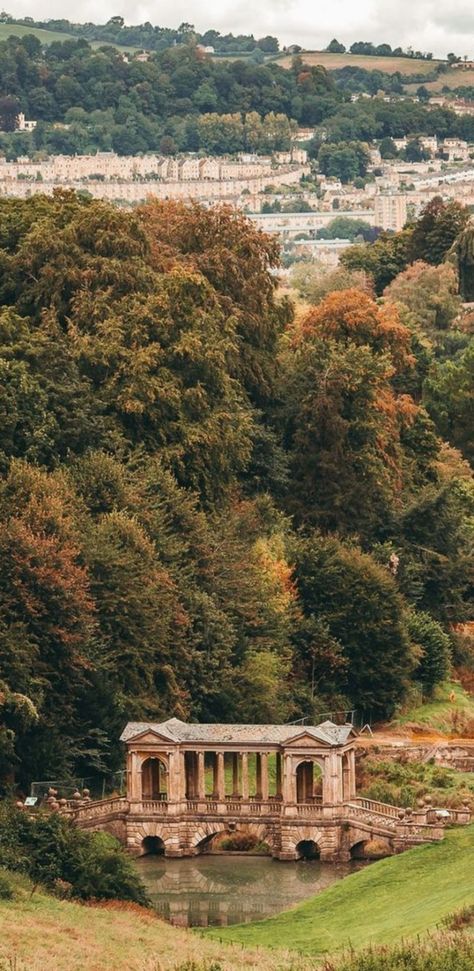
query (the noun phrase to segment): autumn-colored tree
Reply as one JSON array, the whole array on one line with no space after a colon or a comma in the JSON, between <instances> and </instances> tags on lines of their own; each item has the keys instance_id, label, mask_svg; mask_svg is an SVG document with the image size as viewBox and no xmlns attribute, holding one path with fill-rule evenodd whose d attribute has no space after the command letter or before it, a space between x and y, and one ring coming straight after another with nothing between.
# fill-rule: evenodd
<instances>
[{"instance_id":1,"label":"autumn-colored tree","mask_svg":"<svg viewBox=\"0 0 474 971\"><path fill-rule=\"evenodd\" d=\"M286 441L292 457L293 482L288 502L299 518L329 528L368 535L385 525L401 499L406 473L402 438L405 430L417 422L419 409L409 395L395 393L392 381L398 371L411 365L410 333L401 323L395 308L388 305L381 308L368 295L358 291L344 291L330 295L296 324L284 356L287 376L286 395Z\"/></svg>"},{"instance_id":2,"label":"autumn-colored tree","mask_svg":"<svg viewBox=\"0 0 474 971\"><path fill-rule=\"evenodd\" d=\"M445 331L452 323L459 312L461 303L458 293L458 283L456 273L451 264L445 263L435 267L418 260L396 277L384 292L385 299L398 305L400 310L406 317L405 321L433 338L438 331Z\"/></svg>"},{"instance_id":3,"label":"autumn-colored tree","mask_svg":"<svg viewBox=\"0 0 474 971\"><path fill-rule=\"evenodd\" d=\"M256 228L243 216L226 205L204 209L199 206L175 202L169 203L151 202L139 210L150 244L154 266L162 269L179 262L198 270L205 276L216 292L224 314L235 321L239 352L230 357L233 374L241 381L253 400L260 404L273 394L274 385L276 344L283 327L290 320L291 312L288 303L277 296L277 281L271 270L278 265L279 249L277 242Z\"/></svg>"},{"instance_id":4,"label":"autumn-colored tree","mask_svg":"<svg viewBox=\"0 0 474 971\"><path fill-rule=\"evenodd\" d=\"M16 754L21 758L23 773L66 770L70 757L68 742L78 729L77 698L85 687L94 664L93 641L96 624L95 607L90 588L89 575L81 560L79 535L74 516L74 500L62 476L50 476L24 463L14 462L0 490L0 607L2 619L2 676L7 677L10 691L28 694L40 715L31 729L26 729L15 745Z\"/></svg>"}]
</instances>

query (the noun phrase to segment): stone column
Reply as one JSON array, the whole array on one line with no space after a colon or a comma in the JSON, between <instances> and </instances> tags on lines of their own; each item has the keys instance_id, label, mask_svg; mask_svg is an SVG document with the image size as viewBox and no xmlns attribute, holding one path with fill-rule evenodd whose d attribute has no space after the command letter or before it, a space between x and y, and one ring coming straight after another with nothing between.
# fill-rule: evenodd
<instances>
[{"instance_id":1,"label":"stone column","mask_svg":"<svg viewBox=\"0 0 474 971\"><path fill-rule=\"evenodd\" d=\"M344 801L350 800L351 796L351 787L350 770L349 753L344 753L342 761L343 787L343 797Z\"/></svg>"},{"instance_id":2,"label":"stone column","mask_svg":"<svg viewBox=\"0 0 474 971\"><path fill-rule=\"evenodd\" d=\"M199 800L205 800L205 753L201 751L197 753L197 794Z\"/></svg>"},{"instance_id":3,"label":"stone column","mask_svg":"<svg viewBox=\"0 0 474 971\"><path fill-rule=\"evenodd\" d=\"M262 798L262 767L261 754L257 752L256 757L256 796L259 800Z\"/></svg>"},{"instance_id":4,"label":"stone column","mask_svg":"<svg viewBox=\"0 0 474 971\"><path fill-rule=\"evenodd\" d=\"M355 749L351 749L348 753L349 771L349 781L350 799L356 795L356 777L355 754Z\"/></svg>"},{"instance_id":5,"label":"stone column","mask_svg":"<svg viewBox=\"0 0 474 971\"><path fill-rule=\"evenodd\" d=\"M331 774L331 764L329 756L324 756L323 783L322 788L323 804L332 803L333 801L333 782Z\"/></svg>"},{"instance_id":6,"label":"stone column","mask_svg":"<svg viewBox=\"0 0 474 971\"><path fill-rule=\"evenodd\" d=\"M239 796L239 758L237 753L232 753L232 794L235 799Z\"/></svg>"},{"instance_id":7,"label":"stone column","mask_svg":"<svg viewBox=\"0 0 474 971\"><path fill-rule=\"evenodd\" d=\"M248 752L241 753L241 770L242 774L241 783L241 792L243 801L248 801L249 797L249 787L248 764Z\"/></svg>"},{"instance_id":8,"label":"stone column","mask_svg":"<svg viewBox=\"0 0 474 971\"><path fill-rule=\"evenodd\" d=\"M179 802L184 797L185 787L184 753L175 750L170 752L169 759L168 788L168 802Z\"/></svg>"},{"instance_id":9,"label":"stone column","mask_svg":"<svg viewBox=\"0 0 474 971\"><path fill-rule=\"evenodd\" d=\"M213 784L212 795L215 800L218 795L218 787L217 764L217 753L215 752L211 754L213 754Z\"/></svg>"},{"instance_id":10,"label":"stone column","mask_svg":"<svg viewBox=\"0 0 474 971\"><path fill-rule=\"evenodd\" d=\"M268 801L269 792L268 773L268 753L261 753L260 759L261 771L261 795L262 801Z\"/></svg>"},{"instance_id":11,"label":"stone column","mask_svg":"<svg viewBox=\"0 0 474 971\"><path fill-rule=\"evenodd\" d=\"M276 795L281 797L282 791L282 758L280 753L276 753Z\"/></svg>"},{"instance_id":12,"label":"stone column","mask_svg":"<svg viewBox=\"0 0 474 971\"><path fill-rule=\"evenodd\" d=\"M127 798L140 800L142 799L141 784L141 768L139 756L136 752L131 752L129 755L129 763L127 785Z\"/></svg>"},{"instance_id":13,"label":"stone column","mask_svg":"<svg viewBox=\"0 0 474 971\"><path fill-rule=\"evenodd\" d=\"M292 758L291 755L284 755L283 768L283 802L293 804L296 802L296 782L293 770Z\"/></svg>"},{"instance_id":14,"label":"stone column","mask_svg":"<svg viewBox=\"0 0 474 971\"><path fill-rule=\"evenodd\" d=\"M217 752L217 797L218 801L224 801L225 797L225 786L224 763L224 752Z\"/></svg>"},{"instance_id":15,"label":"stone column","mask_svg":"<svg viewBox=\"0 0 474 971\"><path fill-rule=\"evenodd\" d=\"M329 803L338 803L342 802L342 753L336 750L332 750L326 760L328 780L326 790L326 798Z\"/></svg>"}]
</instances>

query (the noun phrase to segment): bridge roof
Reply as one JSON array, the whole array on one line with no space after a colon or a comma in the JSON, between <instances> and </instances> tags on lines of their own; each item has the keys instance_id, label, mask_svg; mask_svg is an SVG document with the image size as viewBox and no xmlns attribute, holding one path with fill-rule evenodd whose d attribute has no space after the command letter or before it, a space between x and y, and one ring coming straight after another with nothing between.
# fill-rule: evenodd
<instances>
[{"instance_id":1,"label":"bridge roof","mask_svg":"<svg viewBox=\"0 0 474 971\"><path fill-rule=\"evenodd\" d=\"M121 740L127 742L147 732L152 732L174 743L190 742L216 744L227 742L232 743L264 743L284 745L303 736L309 736L314 738L315 743L337 746L345 744L354 730L351 724L337 725L330 721L323 722L316 726L300 725L236 724L208 724L186 723L176 718L172 718L160 723L129 722L122 733Z\"/></svg>"}]
</instances>

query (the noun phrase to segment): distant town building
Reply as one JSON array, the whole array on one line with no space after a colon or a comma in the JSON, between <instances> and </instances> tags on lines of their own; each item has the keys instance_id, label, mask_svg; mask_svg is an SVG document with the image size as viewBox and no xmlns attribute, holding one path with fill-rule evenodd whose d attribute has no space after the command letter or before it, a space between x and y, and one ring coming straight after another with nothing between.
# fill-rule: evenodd
<instances>
[{"instance_id":1,"label":"distant town building","mask_svg":"<svg viewBox=\"0 0 474 971\"><path fill-rule=\"evenodd\" d=\"M463 161L469 159L469 150L467 142L460 139L452 138L445 138L442 144L442 149L443 155L447 156L449 161L459 160Z\"/></svg>"},{"instance_id":2,"label":"distant town building","mask_svg":"<svg viewBox=\"0 0 474 971\"><path fill-rule=\"evenodd\" d=\"M17 119L17 124L16 131L21 132L32 132L36 128L37 124L37 120L27 120L23 112L20 112Z\"/></svg>"},{"instance_id":3,"label":"distant town building","mask_svg":"<svg viewBox=\"0 0 474 971\"><path fill-rule=\"evenodd\" d=\"M374 201L375 213L375 224L385 230L391 230L397 232L402 229L407 220L407 204L405 195L392 193L381 193L376 196Z\"/></svg>"}]
</instances>

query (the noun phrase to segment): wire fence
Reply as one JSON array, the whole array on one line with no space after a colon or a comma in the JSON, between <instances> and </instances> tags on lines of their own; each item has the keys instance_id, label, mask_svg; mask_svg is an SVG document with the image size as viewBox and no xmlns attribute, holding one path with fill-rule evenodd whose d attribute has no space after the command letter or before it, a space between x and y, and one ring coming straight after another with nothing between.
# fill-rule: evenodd
<instances>
[{"instance_id":1,"label":"wire fence","mask_svg":"<svg viewBox=\"0 0 474 971\"><path fill-rule=\"evenodd\" d=\"M31 783L30 795L41 801L47 796L49 789L57 790L59 797L70 798L76 790L82 793L84 789L88 789L93 798L99 799L115 793L122 796L125 792L125 770L120 770L108 776L76 777L65 779L58 779L38 780Z\"/></svg>"}]
</instances>

